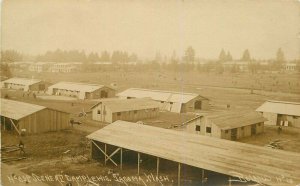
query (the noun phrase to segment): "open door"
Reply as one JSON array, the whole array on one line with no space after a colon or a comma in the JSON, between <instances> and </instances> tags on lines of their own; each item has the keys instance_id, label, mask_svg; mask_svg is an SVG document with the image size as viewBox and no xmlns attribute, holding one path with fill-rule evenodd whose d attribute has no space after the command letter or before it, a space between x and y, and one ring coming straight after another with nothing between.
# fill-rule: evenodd
<instances>
[{"instance_id":1,"label":"open door","mask_svg":"<svg viewBox=\"0 0 300 186\"><path fill-rule=\"evenodd\" d=\"M236 139L237 141L237 128L233 128L235 129L231 129L231 140L235 141Z\"/></svg>"},{"instance_id":2,"label":"open door","mask_svg":"<svg viewBox=\"0 0 300 186\"><path fill-rule=\"evenodd\" d=\"M256 124L252 124L254 125L251 125L251 135L255 135L256 133Z\"/></svg>"},{"instance_id":3,"label":"open door","mask_svg":"<svg viewBox=\"0 0 300 186\"><path fill-rule=\"evenodd\" d=\"M198 100L196 101L195 101L194 105L194 109L197 110L201 110L202 108L202 101Z\"/></svg>"},{"instance_id":4,"label":"open door","mask_svg":"<svg viewBox=\"0 0 300 186\"><path fill-rule=\"evenodd\" d=\"M103 98L107 98L108 96L108 92L104 90L102 90L100 94L100 97Z\"/></svg>"}]
</instances>

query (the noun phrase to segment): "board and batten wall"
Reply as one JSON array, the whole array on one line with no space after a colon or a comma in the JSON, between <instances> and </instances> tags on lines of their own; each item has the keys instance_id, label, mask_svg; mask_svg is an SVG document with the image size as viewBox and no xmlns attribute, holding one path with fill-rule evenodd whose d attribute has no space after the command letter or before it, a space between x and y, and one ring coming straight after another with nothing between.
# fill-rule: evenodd
<instances>
[{"instance_id":1,"label":"board and batten wall","mask_svg":"<svg viewBox=\"0 0 300 186\"><path fill-rule=\"evenodd\" d=\"M241 139L241 138L253 136L251 134L251 125L246 125L248 126L238 127L237 130L237 139ZM227 129L229 130L222 130L221 133L221 137L222 139L226 139L231 140L231 129ZM257 123L252 125L256 125L256 134L259 134L264 132L264 123L262 121L261 123Z\"/></svg>"},{"instance_id":2,"label":"board and batten wall","mask_svg":"<svg viewBox=\"0 0 300 186\"><path fill-rule=\"evenodd\" d=\"M263 123L266 125L273 125L275 126L277 122L277 114L275 113L265 112L261 112L262 116L266 118L268 120Z\"/></svg>"},{"instance_id":3,"label":"board and batten wall","mask_svg":"<svg viewBox=\"0 0 300 186\"><path fill-rule=\"evenodd\" d=\"M46 84L45 83L41 81L42 82L35 83L31 85L16 84L10 83L4 83L3 86L5 88L18 90L29 91L40 91L45 90L46 86ZM42 87L44 88L41 88Z\"/></svg>"},{"instance_id":4,"label":"board and batten wall","mask_svg":"<svg viewBox=\"0 0 300 186\"><path fill-rule=\"evenodd\" d=\"M92 119L98 121L103 122L112 123L112 111L103 104L99 104L93 108L92 111Z\"/></svg>"},{"instance_id":5,"label":"board and batten wall","mask_svg":"<svg viewBox=\"0 0 300 186\"><path fill-rule=\"evenodd\" d=\"M186 132L198 134L208 136L225 139L231 140L231 129L225 130L224 130L220 128L215 124L211 121L207 119L204 117L200 117L188 123L185 128ZM241 127L237 127L237 139L244 138L242 137L247 137L251 136L251 125L246 125L248 126ZM264 131L264 124L262 121L261 123L253 124L256 125L256 134L261 133ZM211 133L207 133L206 131L206 127L211 127ZM200 126L200 131L196 131L196 127L197 125Z\"/></svg>"},{"instance_id":6,"label":"board and batten wall","mask_svg":"<svg viewBox=\"0 0 300 186\"><path fill-rule=\"evenodd\" d=\"M158 108L148 109L134 110L118 112L112 112L109 108L109 107L104 104L100 104L98 105L92 109L92 119L98 121L111 123L118 120L131 121L137 121L141 119L158 117L159 111L159 109Z\"/></svg>"},{"instance_id":7,"label":"board and batten wall","mask_svg":"<svg viewBox=\"0 0 300 186\"><path fill-rule=\"evenodd\" d=\"M35 133L45 132L52 131L56 131L68 128L70 125L70 115L67 113L47 108L42 110L25 117L18 120L19 130L24 129L26 129L26 133L30 134Z\"/></svg>"},{"instance_id":8,"label":"board and batten wall","mask_svg":"<svg viewBox=\"0 0 300 186\"><path fill-rule=\"evenodd\" d=\"M119 116L117 112L113 113L112 122L119 120L130 121L135 122L141 120L141 119L152 118L158 117L159 113L159 109L157 108L154 108L150 109L135 110L120 112L120 115Z\"/></svg>"},{"instance_id":9,"label":"board and batten wall","mask_svg":"<svg viewBox=\"0 0 300 186\"><path fill-rule=\"evenodd\" d=\"M300 128L300 116L295 116L282 114L282 115L276 113L264 112L259 112L268 120L264 122L266 125L279 126L282 120L283 121L288 121L289 125L290 126Z\"/></svg>"},{"instance_id":10,"label":"board and batten wall","mask_svg":"<svg viewBox=\"0 0 300 186\"><path fill-rule=\"evenodd\" d=\"M186 103L182 104L181 112L183 113L188 112L192 112L204 110L209 110L209 101L208 99L204 99L201 97L197 97L193 99ZM201 109L195 109L195 102L197 101L201 101Z\"/></svg>"},{"instance_id":11,"label":"board and batten wall","mask_svg":"<svg viewBox=\"0 0 300 186\"><path fill-rule=\"evenodd\" d=\"M113 89L107 87L103 87L101 88L96 90L90 93L87 92L85 96L86 96L86 99L95 99L106 98L110 98L115 97L115 95L116 91ZM107 93L107 97L102 97L101 94L102 91L105 91Z\"/></svg>"},{"instance_id":12,"label":"board and batten wall","mask_svg":"<svg viewBox=\"0 0 300 186\"><path fill-rule=\"evenodd\" d=\"M300 118L299 116L283 115L277 115L277 125L280 125L281 121L288 121L289 125L289 126L294 127L300 128Z\"/></svg>"}]
</instances>

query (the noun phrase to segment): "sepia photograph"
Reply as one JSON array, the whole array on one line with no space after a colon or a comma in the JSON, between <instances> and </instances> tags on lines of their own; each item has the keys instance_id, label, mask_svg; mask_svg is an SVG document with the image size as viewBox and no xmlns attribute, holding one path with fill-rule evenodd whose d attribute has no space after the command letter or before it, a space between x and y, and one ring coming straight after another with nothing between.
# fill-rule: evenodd
<instances>
[{"instance_id":1,"label":"sepia photograph","mask_svg":"<svg viewBox=\"0 0 300 186\"><path fill-rule=\"evenodd\" d=\"M0 186L300 186L300 0L294 0L10 0L0 0L0 96L0 124L1 128L0 149Z\"/></svg>"}]
</instances>

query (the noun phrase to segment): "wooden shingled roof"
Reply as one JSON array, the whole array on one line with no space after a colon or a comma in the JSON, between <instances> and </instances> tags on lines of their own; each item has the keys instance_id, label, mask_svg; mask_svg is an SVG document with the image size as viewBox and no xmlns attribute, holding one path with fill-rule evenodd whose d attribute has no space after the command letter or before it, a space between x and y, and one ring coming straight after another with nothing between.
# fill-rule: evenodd
<instances>
[{"instance_id":1,"label":"wooden shingled roof","mask_svg":"<svg viewBox=\"0 0 300 186\"><path fill-rule=\"evenodd\" d=\"M263 147L242 143L225 140L194 134L148 126L124 121L117 121L87 136L87 138L104 143L146 154L192 166L232 176L242 175L254 181L258 181L263 184L275 186L296 185L300 183L300 154L291 152ZM275 179L283 176L289 181L279 181Z\"/></svg>"}]
</instances>

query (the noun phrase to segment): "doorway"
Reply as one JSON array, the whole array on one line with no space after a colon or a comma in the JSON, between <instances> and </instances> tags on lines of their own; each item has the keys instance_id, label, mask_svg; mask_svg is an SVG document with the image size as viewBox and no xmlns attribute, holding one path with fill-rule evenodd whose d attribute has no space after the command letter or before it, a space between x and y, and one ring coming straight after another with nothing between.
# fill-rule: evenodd
<instances>
[{"instance_id":1,"label":"doorway","mask_svg":"<svg viewBox=\"0 0 300 186\"><path fill-rule=\"evenodd\" d=\"M231 140L235 141L236 139L237 141L237 128L233 128L235 129L231 129Z\"/></svg>"},{"instance_id":2,"label":"doorway","mask_svg":"<svg viewBox=\"0 0 300 186\"><path fill-rule=\"evenodd\" d=\"M108 96L108 92L103 90L102 90L100 94L100 97L103 98L107 98Z\"/></svg>"},{"instance_id":3,"label":"doorway","mask_svg":"<svg viewBox=\"0 0 300 186\"><path fill-rule=\"evenodd\" d=\"M201 110L202 108L202 101L195 101L194 105L194 109L197 110Z\"/></svg>"},{"instance_id":4,"label":"doorway","mask_svg":"<svg viewBox=\"0 0 300 186\"><path fill-rule=\"evenodd\" d=\"M38 90L39 88L39 91L45 90L45 84L40 84L37 86L39 86Z\"/></svg>"},{"instance_id":5,"label":"doorway","mask_svg":"<svg viewBox=\"0 0 300 186\"><path fill-rule=\"evenodd\" d=\"M251 125L251 135L255 135L256 133L256 124L252 124L254 125Z\"/></svg>"}]
</instances>

